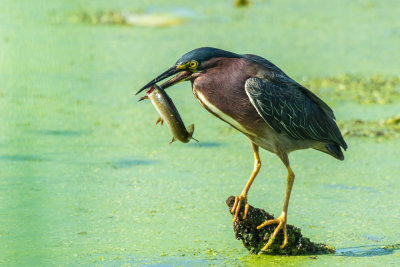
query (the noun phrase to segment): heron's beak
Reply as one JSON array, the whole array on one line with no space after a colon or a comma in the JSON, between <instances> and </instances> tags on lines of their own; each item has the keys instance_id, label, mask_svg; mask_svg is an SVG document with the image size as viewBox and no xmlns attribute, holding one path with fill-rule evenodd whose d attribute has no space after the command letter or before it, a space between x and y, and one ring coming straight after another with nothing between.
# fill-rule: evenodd
<instances>
[{"instance_id":1,"label":"heron's beak","mask_svg":"<svg viewBox=\"0 0 400 267\"><path fill-rule=\"evenodd\" d=\"M154 85L158 82L163 80L175 74L179 73L178 75L172 78L160 86L164 89L169 87L181 81L183 81L192 74L190 71L184 71L180 66L176 66L174 65L163 73L158 76L154 79L141 88L136 94L137 95L138 94L147 88Z\"/></svg>"},{"instance_id":2,"label":"heron's beak","mask_svg":"<svg viewBox=\"0 0 400 267\"><path fill-rule=\"evenodd\" d=\"M185 81L189 79L187 78L190 78L192 74L192 72L188 71L182 71L177 75L170 79L166 82L161 85L162 88L165 89L174 85L182 81Z\"/></svg>"}]
</instances>

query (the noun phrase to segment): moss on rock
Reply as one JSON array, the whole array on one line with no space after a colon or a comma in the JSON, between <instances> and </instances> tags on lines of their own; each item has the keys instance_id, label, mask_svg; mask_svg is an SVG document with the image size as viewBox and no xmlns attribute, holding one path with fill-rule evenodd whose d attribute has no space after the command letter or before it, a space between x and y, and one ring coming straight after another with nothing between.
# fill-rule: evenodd
<instances>
[{"instance_id":1,"label":"moss on rock","mask_svg":"<svg viewBox=\"0 0 400 267\"><path fill-rule=\"evenodd\" d=\"M259 230L256 227L267 220L274 219L274 217L264 210L250 206L248 212L246 220L242 219L244 208L242 204L237 221L233 224L233 228L236 239L241 240L243 244L250 253L255 254L284 255L304 255L327 254L331 254L335 252L335 248L321 243L314 243L308 238L302 236L300 228L288 224L287 227L288 239L288 243L285 248L281 249L280 246L283 241L283 232L279 232L274 242L267 251L263 251L261 250L267 242L275 229L276 225L272 225L266 226ZM235 198L234 196L230 196L226 201L230 212L234 204Z\"/></svg>"}]
</instances>

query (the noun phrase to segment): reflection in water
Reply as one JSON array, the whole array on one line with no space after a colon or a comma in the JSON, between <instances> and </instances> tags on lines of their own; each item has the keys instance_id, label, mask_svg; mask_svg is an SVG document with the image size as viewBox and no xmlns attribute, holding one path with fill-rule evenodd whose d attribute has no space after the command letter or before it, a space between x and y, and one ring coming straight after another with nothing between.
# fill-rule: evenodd
<instances>
[{"instance_id":1,"label":"reflection in water","mask_svg":"<svg viewBox=\"0 0 400 267\"><path fill-rule=\"evenodd\" d=\"M45 159L42 157L35 155L0 155L0 160L7 161L47 161L47 159Z\"/></svg>"},{"instance_id":2,"label":"reflection in water","mask_svg":"<svg viewBox=\"0 0 400 267\"><path fill-rule=\"evenodd\" d=\"M156 161L154 160L146 160L128 159L121 159L123 160L119 160L105 163L115 168L127 168L131 167L144 165L148 165L156 163Z\"/></svg>"},{"instance_id":3,"label":"reflection in water","mask_svg":"<svg viewBox=\"0 0 400 267\"><path fill-rule=\"evenodd\" d=\"M333 184L323 183L322 185L327 188L331 188L337 190L349 190L351 191L360 190L373 193L380 193L379 191L371 187L365 186L350 186L342 184Z\"/></svg>"},{"instance_id":4,"label":"reflection in water","mask_svg":"<svg viewBox=\"0 0 400 267\"><path fill-rule=\"evenodd\" d=\"M48 135L63 136L68 137L81 136L89 133L89 131L79 130L36 130L32 131L36 134L43 135Z\"/></svg>"},{"instance_id":5,"label":"reflection in water","mask_svg":"<svg viewBox=\"0 0 400 267\"><path fill-rule=\"evenodd\" d=\"M193 143L195 142L189 143L189 146L195 147L208 148L214 148L224 146L224 144L223 143L215 142L199 142L195 143Z\"/></svg>"},{"instance_id":6,"label":"reflection in water","mask_svg":"<svg viewBox=\"0 0 400 267\"><path fill-rule=\"evenodd\" d=\"M339 256L358 257L364 257L381 256L393 254L395 250L399 250L400 248L399 246L381 246L372 245L368 246L363 246L347 248L337 249L335 255L333 256Z\"/></svg>"}]
</instances>

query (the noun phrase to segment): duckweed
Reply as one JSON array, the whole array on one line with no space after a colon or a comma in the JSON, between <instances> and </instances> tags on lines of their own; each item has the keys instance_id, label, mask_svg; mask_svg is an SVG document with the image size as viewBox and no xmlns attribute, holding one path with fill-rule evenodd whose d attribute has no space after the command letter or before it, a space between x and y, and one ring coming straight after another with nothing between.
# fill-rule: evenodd
<instances>
[{"instance_id":1,"label":"duckweed","mask_svg":"<svg viewBox=\"0 0 400 267\"><path fill-rule=\"evenodd\" d=\"M86 11L78 12L73 14L68 17L68 21L75 23L84 23L94 25L100 24L117 25L137 26L142 27L164 27L176 25L180 24L186 20L180 17L169 14L153 13L149 14L143 13L138 12L138 13L127 11L103 10L99 10L101 11L91 12Z\"/></svg>"},{"instance_id":2,"label":"duckweed","mask_svg":"<svg viewBox=\"0 0 400 267\"><path fill-rule=\"evenodd\" d=\"M400 114L389 118L376 121L368 121L359 119L347 121L340 123L339 121L339 127L341 128L343 136L360 137L364 137L379 138L379 140L396 138L400 137Z\"/></svg>"},{"instance_id":3,"label":"duckweed","mask_svg":"<svg viewBox=\"0 0 400 267\"><path fill-rule=\"evenodd\" d=\"M303 85L322 97L339 101L353 101L360 104L382 104L392 103L400 100L400 77L387 77L380 74L376 74L367 78L346 74L337 76L322 78L313 78L303 77L302 82Z\"/></svg>"}]
</instances>

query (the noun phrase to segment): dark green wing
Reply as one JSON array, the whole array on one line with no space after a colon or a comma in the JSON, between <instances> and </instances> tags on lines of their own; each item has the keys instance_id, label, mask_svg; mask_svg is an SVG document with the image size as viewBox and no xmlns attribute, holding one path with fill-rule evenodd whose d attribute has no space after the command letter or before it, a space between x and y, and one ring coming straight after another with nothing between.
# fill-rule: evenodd
<instances>
[{"instance_id":1,"label":"dark green wing","mask_svg":"<svg viewBox=\"0 0 400 267\"><path fill-rule=\"evenodd\" d=\"M335 143L346 149L347 146L333 118L326 113L316 102L294 84L290 82L285 82L285 80L270 80L252 77L246 81L245 89L252 103L260 115L273 129L279 133L283 132L294 139L301 140L315 140L327 143Z\"/></svg>"},{"instance_id":2,"label":"dark green wing","mask_svg":"<svg viewBox=\"0 0 400 267\"><path fill-rule=\"evenodd\" d=\"M328 105L312 92L298 83L292 79L287 75L279 68L271 62L266 59L256 55L249 54L245 54L244 57L263 66L267 70L264 74L265 78L271 81L278 83L283 83L288 85L291 87L295 87L302 91L306 95L322 109L330 118L335 119L334 114L332 110Z\"/></svg>"}]
</instances>

